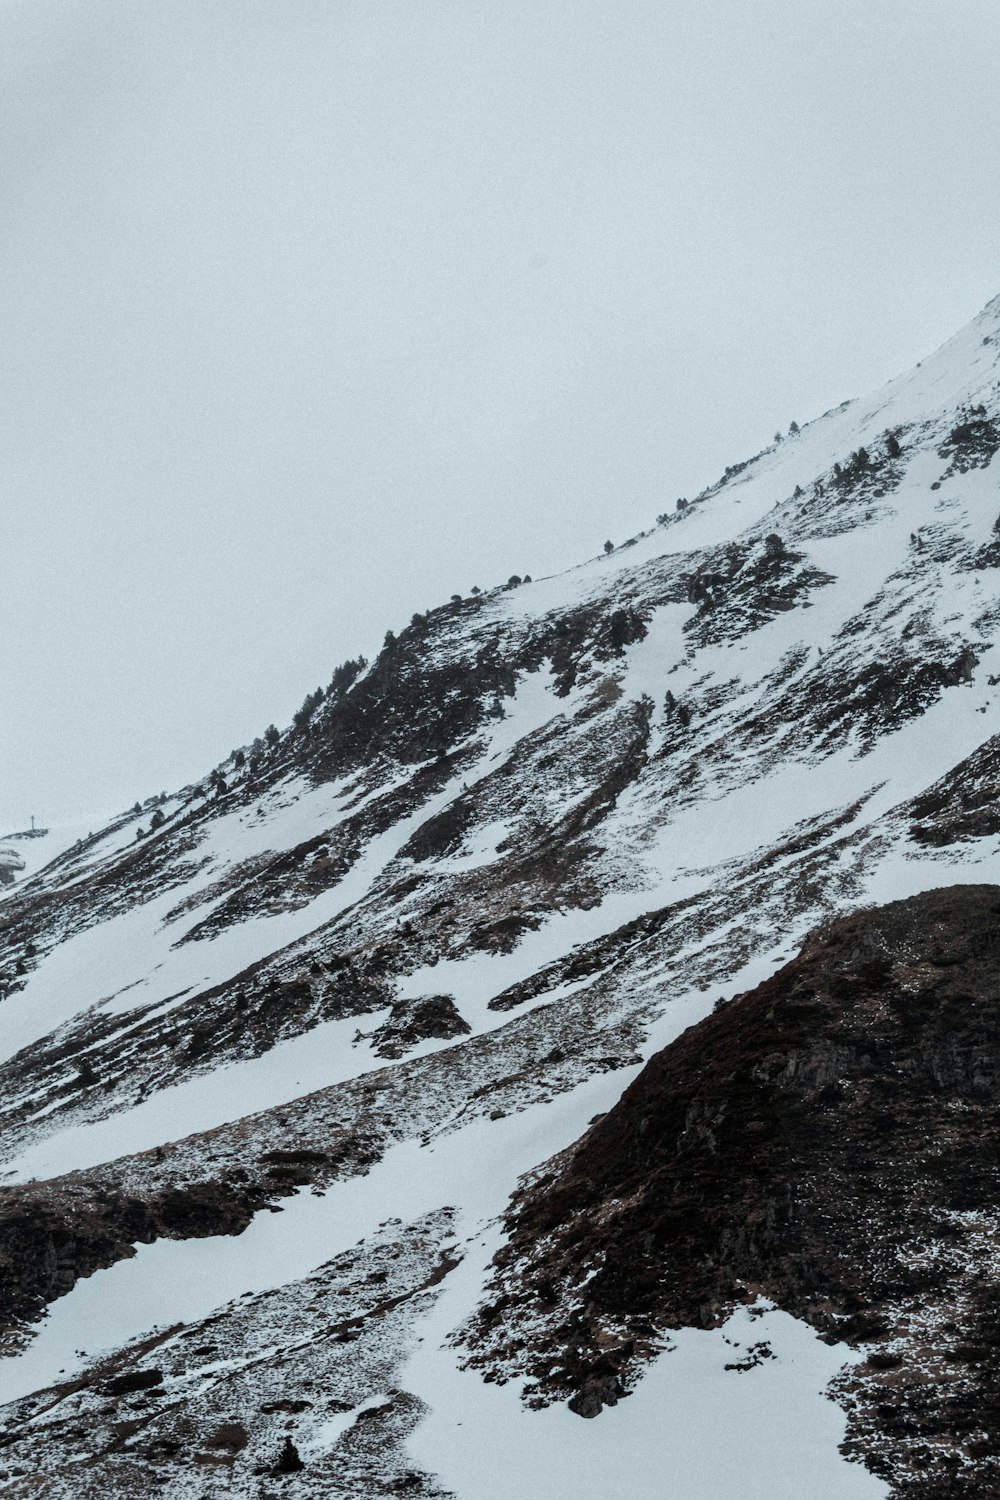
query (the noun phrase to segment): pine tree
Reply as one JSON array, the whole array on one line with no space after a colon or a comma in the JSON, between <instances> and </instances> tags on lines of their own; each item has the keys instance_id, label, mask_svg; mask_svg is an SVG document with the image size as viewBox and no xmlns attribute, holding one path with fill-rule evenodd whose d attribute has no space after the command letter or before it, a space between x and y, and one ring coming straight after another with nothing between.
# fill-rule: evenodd
<instances>
[{"instance_id":1,"label":"pine tree","mask_svg":"<svg viewBox=\"0 0 1000 1500\"><path fill-rule=\"evenodd\" d=\"M92 1087L100 1081L90 1059L84 1057L79 1066L76 1081L77 1087Z\"/></svg>"},{"instance_id":2,"label":"pine tree","mask_svg":"<svg viewBox=\"0 0 1000 1500\"><path fill-rule=\"evenodd\" d=\"M278 1474L287 1474L302 1471L305 1466L295 1445L289 1436L285 1436L284 1445L274 1472Z\"/></svg>"}]
</instances>

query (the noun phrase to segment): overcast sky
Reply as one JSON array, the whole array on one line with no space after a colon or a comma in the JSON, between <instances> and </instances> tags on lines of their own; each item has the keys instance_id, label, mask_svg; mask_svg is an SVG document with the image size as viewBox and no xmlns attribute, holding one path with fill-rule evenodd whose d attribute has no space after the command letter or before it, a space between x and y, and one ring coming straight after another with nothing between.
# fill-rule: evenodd
<instances>
[{"instance_id":1,"label":"overcast sky","mask_svg":"<svg viewBox=\"0 0 1000 1500\"><path fill-rule=\"evenodd\" d=\"M196 777L273 720L281 724L342 658L376 649L387 629L460 590L564 567L637 530L785 428L884 381L937 346L999 290L1000 8L993 0L760 0L158 0L0 0L0 828L113 808Z\"/></svg>"}]
</instances>

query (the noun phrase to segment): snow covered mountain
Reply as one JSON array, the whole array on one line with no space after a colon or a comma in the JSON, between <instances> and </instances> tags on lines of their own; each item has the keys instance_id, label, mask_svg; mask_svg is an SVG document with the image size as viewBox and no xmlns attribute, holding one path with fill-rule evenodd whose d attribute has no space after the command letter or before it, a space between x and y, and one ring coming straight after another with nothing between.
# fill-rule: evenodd
<instances>
[{"instance_id":1,"label":"snow covered mountain","mask_svg":"<svg viewBox=\"0 0 1000 1500\"><path fill-rule=\"evenodd\" d=\"M759 1069L782 1101L781 1038L806 1027L836 1060L829 1009L766 1026L769 1052L756 1053L758 997L816 928L869 905L998 880L1000 755L1000 298L939 351L869 399L838 407L742 465L643 534L559 577L511 583L420 615L370 663L346 662L284 732L270 731L190 789L131 811L8 889L0 900L1 1084L0 1489L11 1496L247 1495L606 1497L985 1495L1000 1437L989 1359L951 1361L979 1425L931 1419L960 1386L926 1376L926 1346L940 1336L939 1364L963 1346L961 1309L946 1318L947 1278L878 1301L859 1255L826 1280L750 1266L745 1233L738 1275L702 1277L705 1295L660 1295L608 1269L635 1239L622 1203L663 1172L629 1112L654 1073L616 1104L648 1060L688 1089L702 1155L740 1163L739 1213L772 1215L818 1167L804 1150L776 1173L767 1114L707 1114L695 1085L717 1054ZM868 964L910 956L897 993L940 998L920 966L971 964L961 943L987 910L972 899L925 940L920 901L861 941ZM994 1288L998 1195L982 1179L946 1235L929 1208L890 1251L915 1263L956 1243ZM711 1247L684 1222L653 1247L689 1292ZM802 1109L858 1112L835 1059ZM942 1111L920 1105L892 1162L944 1127ZM634 1141L621 1181L607 1167L606 1141ZM954 1118L975 1106L979 1140L997 1127L955 1084ZM834 1200L814 1194L810 1235ZM883 1157L868 1192L886 1198ZM891 1434L924 1421L926 1442ZM994 998L979 971L968 993Z\"/></svg>"}]
</instances>

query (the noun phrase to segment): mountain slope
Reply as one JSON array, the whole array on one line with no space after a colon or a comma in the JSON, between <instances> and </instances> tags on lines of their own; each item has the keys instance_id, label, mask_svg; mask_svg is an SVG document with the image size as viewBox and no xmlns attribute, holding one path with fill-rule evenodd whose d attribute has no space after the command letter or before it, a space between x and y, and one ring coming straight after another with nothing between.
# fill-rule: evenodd
<instances>
[{"instance_id":1,"label":"mountain slope","mask_svg":"<svg viewBox=\"0 0 1000 1500\"><path fill-rule=\"evenodd\" d=\"M764 1297L810 1322L828 1338L866 1345L869 1359L849 1380L852 1444L907 1494L983 1495L1000 1489L1000 1352L994 1320L999 1216L1000 886L947 887L843 919L818 932L779 974L693 1027L650 1061L613 1110L518 1197L491 1291L469 1332L477 1366L531 1375L530 1399L570 1398L572 1408L589 1417L625 1394L638 1362L659 1347L664 1329L716 1325L724 1309Z\"/></svg>"},{"instance_id":2,"label":"mountain slope","mask_svg":"<svg viewBox=\"0 0 1000 1500\"><path fill-rule=\"evenodd\" d=\"M996 878L1000 650L997 448L1000 444L1000 299L932 357L867 401L845 404L748 462L644 535L557 578L514 584L419 615L371 663L347 662L286 729L238 752L195 787L121 818L0 897L1 1250L7 1270L0 1296L14 1358L0 1364L0 1391L20 1396L80 1366L68 1331L94 1296L83 1346L94 1354L160 1323L202 1318L251 1287L206 1277L204 1303L174 1310L148 1282L156 1256L227 1256L221 1236L249 1244L264 1221L293 1227L310 1202L365 1200L354 1229L366 1239L388 1216L441 1225L440 1209L454 1209L466 1239L501 1210L518 1174L570 1145L594 1111L610 1107L647 1057L706 1015L720 997L764 981L816 925L870 902L899 899L939 885ZM115 1285L137 1242L134 1314L123 1322L94 1288ZM482 1198L460 1161L496 1142L496 1191ZM223 1466L227 1485L256 1484L242 1447ZM277 1247L257 1291L295 1280ZM403 1197L393 1162L415 1162L421 1191ZM190 1480L168 1464L164 1478L181 1495ZM838 1460L836 1487L863 1472ZM42 1335L29 1326L52 1303Z\"/></svg>"}]
</instances>

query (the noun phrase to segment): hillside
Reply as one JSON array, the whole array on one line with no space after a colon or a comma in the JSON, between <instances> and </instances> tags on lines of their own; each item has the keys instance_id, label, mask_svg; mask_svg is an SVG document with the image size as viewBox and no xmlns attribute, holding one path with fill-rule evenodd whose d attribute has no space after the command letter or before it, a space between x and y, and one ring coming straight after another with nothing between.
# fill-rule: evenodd
<instances>
[{"instance_id":1,"label":"hillside","mask_svg":"<svg viewBox=\"0 0 1000 1500\"><path fill-rule=\"evenodd\" d=\"M1000 1356L995 1317L997 1224L1000 1211L1000 992L1000 886L951 886L839 920L811 937L798 957L767 981L692 1028L651 1060L612 1111L518 1198L487 1302L469 1330L476 1366L531 1376L530 1400L566 1399L584 1417L620 1400L667 1329L715 1326L733 1306L766 1300L806 1320L831 1341L864 1346L868 1357L838 1387L850 1415L850 1448L908 1495L982 1495L1000 1490ZM772 1357L763 1341L749 1363Z\"/></svg>"},{"instance_id":2,"label":"hillside","mask_svg":"<svg viewBox=\"0 0 1000 1500\"><path fill-rule=\"evenodd\" d=\"M1000 492L1000 298L940 350L871 398L843 404L725 476L643 534L559 577L512 583L420 614L370 662L345 662L284 731L268 731L191 786L98 828L0 896L0 1221L4 1493L79 1497L133 1495L154 1479L169 1495L260 1494L292 1473L297 1494L483 1496L607 1494L626 1459L633 1496L658 1495L664 1440L649 1403L683 1413L669 1451L673 1493L700 1499L738 1483L747 1494L836 1497L913 1493L913 1451L840 1371L876 1342L913 1335L861 1282L852 1192L812 1199L808 1257L794 1275L744 1247L725 1273L705 1267L707 1220L669 1240L686 1268L667 1299L625 1274L608 1369L568 1358L556 1311L487 1325L500 1273L516 1288L567 1278L597 1254L603 1201L567 1187L580 1238L559 1242L558 1186L518 1196L507 1250L500 1224L521 1176L604 1149L623 1166L632 1100L667 1068L664 1099L717 1070L755 1068L766 1030L741 1028L809 936L860 909L959 884L962 911L997 877L1000 701ZM790 1179L830 1165L809 1133L840 1105L831 1097L794 1093L795 1154L756 1166L735 1147L757 1118L746 1099L724 1116L734 1134L718 1199L765 1218ZM902 1121L863 1170L871 1193L964 1096L932 1099L907 1077ZM887 1000L871 975L873 1010L832 990L794 1015L796 1047L850 1028L854 1048ZM778 1358L726 1373L728 1339L759 1316ZM957 1207L906 1178L899 1188L921 1234L933 1213L987 1212L988 1202ZM695 1432L747 1432L710 1458ZM922 1495L964 1493L931 1464ZM505 1432L503 1469L483 1464L482 1443ZM869 1144L884 1102L869 1100L856 1123ZM960 1464L993 1462L963 1428ZM979 1098L954 1147L964 1152L987 1105ZM593 1190L633 1194L608 1168ZM921 978L932 1031L941 995ZM838 1283L832 1235L852 1272ZM798 1416L773 1431L775 1401Z\"/></svg>"}]
</instances>

